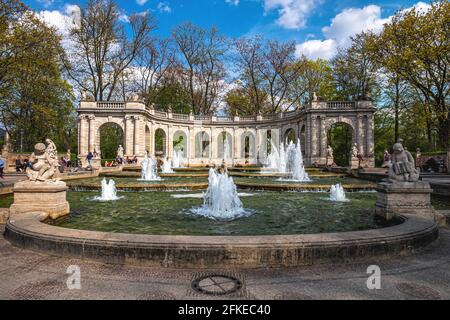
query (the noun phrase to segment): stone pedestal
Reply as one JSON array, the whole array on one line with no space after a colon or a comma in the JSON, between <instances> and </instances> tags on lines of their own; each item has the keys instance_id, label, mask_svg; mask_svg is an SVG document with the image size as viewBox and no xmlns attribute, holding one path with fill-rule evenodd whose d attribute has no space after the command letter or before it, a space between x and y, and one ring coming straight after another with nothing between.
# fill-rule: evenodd
<instances>
[{"instance_id":1,"label":"stone pedestal","mask_svg":"<svg viewBox=\"0 0 450 320\"><path fill-rule=\"evenodd\" d=\"M23 181L16 183L13 189L14 195L14 202L10 209L10 215L34 212L45 212L52 219L56 219L69 214L70 210L69 204L66 199L67 186L65 182L59 181L36 182L30 181Z\"/></svg>"},{"instance_id":2,"label":"stone pedestal","mask_svg":"<svg viewBox=\"0 0 450 320\"><path fill-rule=\"evenodd\" d=\"M359 159L354 157L352 157L351 162L351 169L359 169Z\"/></svg>"},{"instance_id":3,"label":"stone pedestal","mask_svg":"<svg viewBox=\"0 0 450 320\"><path fill-rule=\"evenodd\" d=\"M377 189L376 215L377 215L388 220L392 219L395 215L406 214L413 214L434 220L434 209L431 204L431 196L432 190L428 182L419 181L417 182L383 182L378 184Z\"/></svg>"}]
</instances>

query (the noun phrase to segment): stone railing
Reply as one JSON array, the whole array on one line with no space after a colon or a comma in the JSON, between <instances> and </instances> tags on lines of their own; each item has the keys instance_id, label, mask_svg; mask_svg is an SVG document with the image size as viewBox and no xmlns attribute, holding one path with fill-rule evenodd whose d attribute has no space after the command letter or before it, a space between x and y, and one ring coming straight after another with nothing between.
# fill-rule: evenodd
<instances>
[{"instance_id":1,"label":"stone railing","mask_svg":"<svg viewBox=\"0 0 450 320\"><path fill-rule=\"evenodd\" d=\"M357 103L355 102L347 102L333 101L329 101L331 102L327 102L327 108L330 109L353 109L357 107Z\"/></svg>"},{"instance_id":2,"label":"stone railing","mask_svg":"<svg viewBox=\"0 0 450 320\"><path fill-rule=\"evenodd\" d=\"M97 108L100 109L123 109L127 106L126 105L124 102L98 102L97 104Z\"/></svg>"},{"instance_id":3,"label":"stone railing","mask_svg":"<svg viewBox=\"0 0 450 320\"><path fill-rule=\"evenodd\" d=\"M353 101L349 102L343 101L327 101L314 102L305 108L280 113L252 116L234 116L236 117L225 116L180 114L168 112L158 111L151 107L147 107L141 102L98 102L82 101L80 105L80 109L127 110L140 110L148 112L152 117L165 120L170 119L177 121L189 122L218 123L258 122L271 121L282 121L282 120L295 118L309 110L328 110L332 111L343 110L349 110L373 108L371 101Z\"/></svg>"}]
</instances>

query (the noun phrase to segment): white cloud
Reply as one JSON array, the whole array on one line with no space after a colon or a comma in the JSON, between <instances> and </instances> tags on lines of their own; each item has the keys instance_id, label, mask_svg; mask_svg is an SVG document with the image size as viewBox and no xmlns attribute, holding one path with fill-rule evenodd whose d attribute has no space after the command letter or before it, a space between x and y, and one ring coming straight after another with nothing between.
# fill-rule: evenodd
<instances>
[{"instance_id":1,"label":"white cloud","mask_svg":"<svg viewBox=\"0 0 450 320\"><path fill-rule=\"evenodd\" d=\"M310 59L315 60L319 58L327 60L331 59L334 55L336 53L337 47L336 41L332 39L328 39L323 41L319 40L310 40L297 45L296 48L296 55L299 56L304 55Z\"/></svg>"},{"instance_id":2,"label":"white cloud","mask_svg":"<svg viewBox=\"0 0 450 320\"><path fill-rule=\"evenodd\" d=\"M277 24L287 29L299 29L305 26L308 17L311 12L320 1L318 0L264 0L264 7L266 13L270 12L274 10L278 10L279 17L277 20Z\"/></svg>"},{"instance_id":3,"label":"white cloud","mask_svg":"<svg viewBox=\"0 0 450 320\"><path fill-rule=\"evenodd\" d=\"M136 3L141 6L145 4L148 0L136 0Z\"/></svg>"},{"instance_id":4,"label":"white cloud","mask_svg":"<svg viewBox=\"0 0 450 320\"><path fill-rule=\"evenodd\" d=\"M235 6L239 5L240 1L241 0L225 0L225 2Z\"/></svg>"},{"instance_id":5,"label":"white cloud","mask_svg":"<svg viewBox=\"0 0 450 320\"><path fill-rule=\"evenodd\" d=\"M124 13L121 13L118 18L119 20L120 21L125 23L129 23L130 21L129 16Z\"/></svg>"},{"instance_id":6,"label":"white cloud","mask_svg":"<svg viewBox=\"0 0 450 320\"><path fill-rule=\"evenodd\" d=\"M298 56L303 54L312 59L322 58L323 59L331 59L336 53L338 47L345 47L349 46L351 42L349 38L363 31L372 31L377 33L382 31L383 25L390 22L393 17L381 18L381 8L376 5L369 5L362 8L349 8L345 9L333 18L330 25L323 28L321 28L326 40L308 40L296 46ZM427 11L431 6L423 2L419 2L413 6L404 10L410 10L414 8L421 11Z\"/></svg>"},{"instance_id":7,"label":"white cloud","mask_svg":"<svg viewBox=\"0 0 450 320\"><path fill-rule=\"evenodd\" d=\"M64 37L68 36L70 29L77 25L79 25L80 21L80 10L79 6L75 5L67 4L64 8L64 13L56 10L50 11L46 10L38 12L38 17L44 22L50 26L55 27L62 36Z\"/></svg>"},{"instance_id":8,"label":"white cloud","mask_svg":"<svg viewBox=\"0 0 450 320\"><path fill-rule=\"evenodd\" d=\"M391 18L383 19L381 17L381 8L376 5L370 5L361 9L359 8L350 8L344 10L333 18L330 26L324 27L322 30L325 36L330 39L334 39L340 45L345 46L349 44L350 40L349 38L361 32L370 30L376 32L380 32L382 29L384 24L389 22Z\"/></svg>"},{"instance_id":9,"label":"white cloud","mask_svg":"<svg viewBox=\"0 0 450 320\"><path fill-rule=\"evenodd\" d=\"M173 10L171 8L168 3L163 2L159 2L157 6L157 7L160 12L169 13Z\"/></svg>"}]
</instances>

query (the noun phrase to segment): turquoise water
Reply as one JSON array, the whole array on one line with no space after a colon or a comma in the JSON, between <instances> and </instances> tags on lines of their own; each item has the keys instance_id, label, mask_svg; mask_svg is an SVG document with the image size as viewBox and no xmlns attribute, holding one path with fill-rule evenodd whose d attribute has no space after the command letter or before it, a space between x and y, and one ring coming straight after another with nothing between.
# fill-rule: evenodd
<instances>
[{"instance_id":1,"label":"turquoise water","mask_svg":"<svg viewBox=\"0 0 450 320\"><path fill-rule=\"evenodd\" d=\"M114 202L99 202L92 199L98 194L94 192L68 192L68 199L71 205L72 214L69 219L61 224L62 227L87 230L123 233L163 235L282 235L350 231L377 228L372 215L376 197L375 193L349 193L350 203L334 203L327 200L328 194L324 193L276 192L257 192L241 196L244 207L252 212L252 216L232 221L216 221L190 214L188 209L202 205L201 194L189 192L122 192L118 194L123 198ZM175 194L185 196L194 194L197 198L173 198Z\"/></svg>"}]
</instances>

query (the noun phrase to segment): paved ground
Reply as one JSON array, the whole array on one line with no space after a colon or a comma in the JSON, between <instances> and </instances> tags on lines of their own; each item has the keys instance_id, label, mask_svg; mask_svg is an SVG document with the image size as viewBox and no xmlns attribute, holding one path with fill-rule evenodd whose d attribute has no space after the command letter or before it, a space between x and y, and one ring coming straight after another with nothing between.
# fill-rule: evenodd
<instances>
[{"instance_id":1,"label":"paved ground","mask_svg":"<svg viewBox=\"0 0 450 320\"><path fill-rule=\"evenodd\" d=\"M234 276L243 281L243 289L238 292L221 298L242 299L417 299L450 299L450 230L442 230L440 239L429 247L406 257L399 257L392 259L345 265L308 267L278 270L266 270L228 271L223 273ZM191 281L201 275L217 272L222 273L223 270L175 270L144 268L133 266L107 265L95 262L61 258L19 249L12 246L1 237L0 242L0 299L207 299L212 297L195 292L191 288ZM377 264L381 269L381 290L369 290L366 285L367 279L367 266ZM68 290L66 283L69 276L66 272L69 265L79 265L81 272L81 290ZM0 226L0 232L3 233L4 226Z\"/></svg>"}]
</instances>

